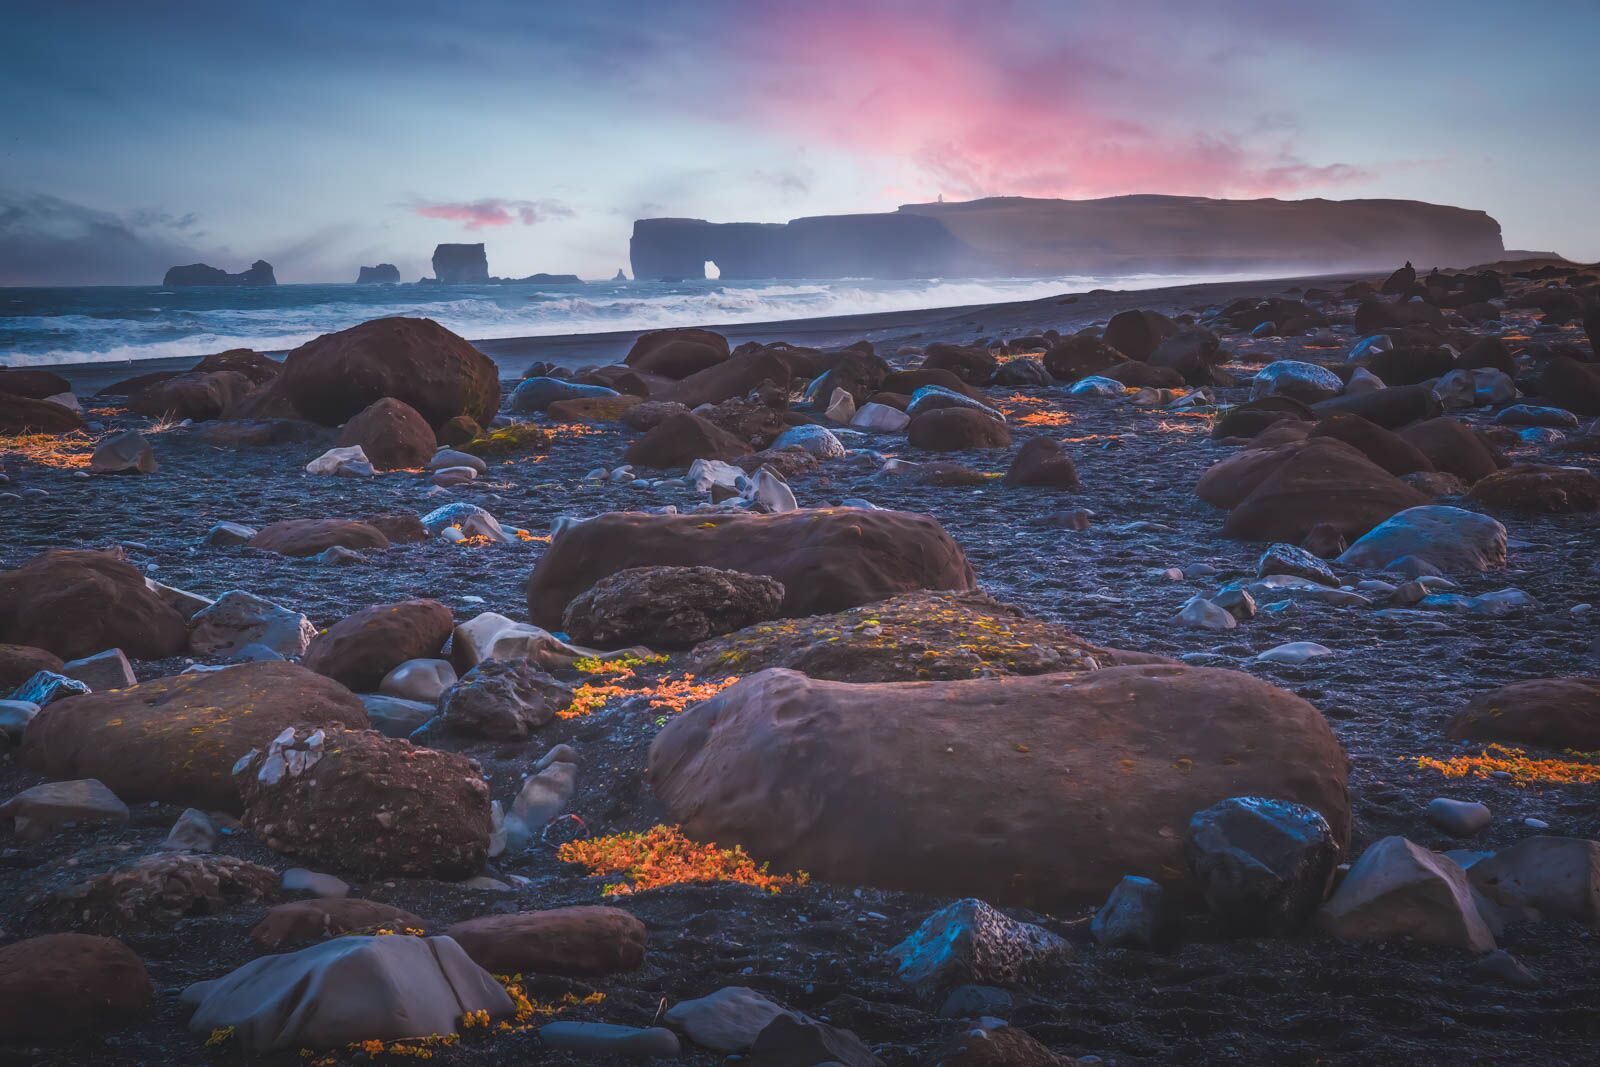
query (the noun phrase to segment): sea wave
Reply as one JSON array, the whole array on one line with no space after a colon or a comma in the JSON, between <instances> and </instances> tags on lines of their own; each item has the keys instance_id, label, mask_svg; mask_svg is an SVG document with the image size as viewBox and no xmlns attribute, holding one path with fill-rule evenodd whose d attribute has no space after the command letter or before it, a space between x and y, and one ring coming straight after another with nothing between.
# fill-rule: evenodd
<instances>
[{"instance_id":1,"label":"sea wave","mask_svg":"<svg viewBox=\"0 0 1600 1067\"><path fill-rule=\"evenodd\" d=\"M372 318L393 315L429 317L468 339L486 339L642 330L680 326L747 323L915 310L1036 299L1102 286L1136 289L1221 279L1146 275L1113 279L1078 277L1012 280L826 281L777 282L587 283L579 287L374 287L299 284L268 289L165 290L155 287L72 289L0 290L0 363L16 366L136 361L174 357L196 357L233 347L279 352Z\"/></svg>"}]
</instances>

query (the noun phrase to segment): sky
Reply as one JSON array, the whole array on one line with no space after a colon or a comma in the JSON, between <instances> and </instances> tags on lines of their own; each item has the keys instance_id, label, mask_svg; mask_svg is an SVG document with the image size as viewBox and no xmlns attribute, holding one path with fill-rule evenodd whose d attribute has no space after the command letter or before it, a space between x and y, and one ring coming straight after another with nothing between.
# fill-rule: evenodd
<instances>
[{"instance_id":1,"label":"sky","mask_svg":"<svg viewBox=\"0 0 1600 1067\"><path fill-rule=\"evenodd\" d=\"M427 273L435 243L486 241L491 273L508 277L543 271L607 278L626 265L632 220L655 215L758 222L994 195L1093 197L1139 192L1230 197L1407 197L1486 210L1501 222L1507 246L1600 260L1595 56L1600 55L1600 0L1373 2L1078 0L775 0L546 3L539 0L248 3L0 1L0 285L157 283L167 266L200 260L235 272L264 257L282 282L353 281L359 266L392 261L407 281Z\"/></svg>"}]
</instances>

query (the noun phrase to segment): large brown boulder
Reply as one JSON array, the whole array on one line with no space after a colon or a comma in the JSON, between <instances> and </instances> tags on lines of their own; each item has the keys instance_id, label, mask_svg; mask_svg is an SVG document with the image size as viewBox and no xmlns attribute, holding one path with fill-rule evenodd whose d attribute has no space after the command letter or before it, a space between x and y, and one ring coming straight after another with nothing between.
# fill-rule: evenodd
<instances>
[{"instance_id":1,"label":"large brown boulder","mask_svg":"<svg viewBox=\"0 0 1600 1067\"><path fill-rule=\"evenodd\" d=\"M186 619L148 586L143 575L123 558L120 550L104 551L59 549L42 552L17 569L0 572L0 642L29 645L46 650L66 660L81 658L111 648L119 648L132 659L160 659L180 654L188 643Z\"/></svg>"},{"instance_id":2,"label":"large brown boulder","mask_svg":"<svg viewBox=\"0 0 1600 1067\"><path fill-rule=\"evenodd\" d=\"M445 931L480 966L494 974L550 974L573 977L591 977L638 969L644 961L647 929L637 917L619 908L596 906L575 906L541 911L486 915L454 924Z\"/></svg>"},{"instance_id":3,"label":"large brown boulder","mask_svg":"<svg viewBox=\"0 0 1600 1067\"><path fill-rule=\"evenodd\" d=\"M64 406L44 400L20 396L0 390L0 433L9 434L43 433L62 434L84 429L84 422L76 412Z\"/></svg>"},{"instance_id":4,"label":"large brown boulder","mask_svg":"<svg viewBox=\"0 0 1600 1067\"><path fill-rule=\"evenodd\" d=\"M661 649L687 648L716 635L733 631L754 623L777 617L784 595L784 586L774 578L716 568L663 566L631 568L602 578L567 604L562 627L577 644L609 649L638 644Z\"/></svg>"},{"instance_id":5,"label":"large brown boulder","mask_svg":"<svg viewBox=\"0 0 1600 1067\"><path fill-rule=\"evenodd\" d=\"M151 385L130 396L127 405L130 410L147 417L180 420L206 421L220 418L224 411L235 405L252 391L254 383L245 375L231 369L211 372L189 372Z\"/></svg>"},{"instance_id":6,"label":"large brown boulder","mask_svg":"<svg viewBox=\"0 0 1600 1067\"><path fill-rule=\"evenodd\" d=\"M225 408L220 418L226 420L261 421L266 420L305 420L306 416L296 407L288 389L285 376L281 373L275 377L261 384Z\"/></svg>"},{"instance_id":7,"label":"large brown boulder","mask_svg":"<svg viewBox=\"0 0 1600 1067\"><path fill-rule=\"evenodd\" d=\"M501 403L498 370L493 361L451 331L429 319L390 317L369 321L348 329L319 337L291 352L285 361L282 379L293 406L313 421L339 426L381 398L392 397L412 406L434 427L465 414L486 426L493 418Z\"/></svg>"},{"instance_id":8,"label":"large brown boulder","mask_svg":"<svg viewBox=\"0 0 1600 1067\"><path fill-rule=\"evenodd\" d=\"M1296 801L1322 812L1342 846L1351 829L1344 754L1318 710L1292 694L1239 672L1157 664L1072 673L945 682L854 684L815 680L793 671L770 669L746 679L671 721L651 745L647 776L651 787L692 839L742 847L780 871L805 870L819 880L1039 907L1101 899L1126 874L1181 886L1188 877L1181 846L1191 815L1230 796L1253 795Z\"/></svg>"},{"instance_id":9,"label":"large brown boulder","mask_svg":"<svg viewBox=\"0 0 1600 1067\"><path fill-rule=\"evenodd\" d=\"M64 664L62 658L44 649L22 644L0 644L0 700L40 671L61 673Z\"/></svg>"},{"instance_id":10,"label":"large brown boulder","mask_svg":"<svg viewBox=\"0 0 1600 1067\"><path fill-rule=\"evenodd\" d=\"M1447 736L1457 739L1476 739L1535 745L1549 749L1585 751L1600 750L1600 678L1571 677L1535 679L1513 683L1477 696L1449 722Z\"/></svg>"},{"instance_id":11,"label":"large brown boulder","mask_svg":"<svg viewBox=\"0 0 1600 1067\"><path fill-rule=\"evenodd\" d=\"M83 1035L85 1031L122 1023L144 1014L154 997L153 985L141 959L117 939L77 933L56 933L27 939L0 948L0 1041Z\"/></svg>"},{"instance_id":12,"label":"large brown boulder","mask_svg":"<svg viewBox=\"0 0 1600 1067\"><path fill-rule=\"evenodd\" d=\"M997 366L997 358L985 348L937 342L927 346L921 367L925 369L947 371L965 383L978 386L986 385L993 380Z\"/></svg>"},{"instance_id":13,"label":"large brown boulder","mask_svg":"<svg viewBox=\"0 0 1600 1067\"><path fill-rule=\"evenodd\" d=\"M919 588L971 590L976 579L962 551L937 522L929 516L888 510L802 509L769 515L747 513L666 515L635 513L606 513L569 529L556 538L534 568L528 583L529 618L536 626L559 630L567 604L602 578L633 566L709 566L774 577L786 587L781 614L794 616L839 610Z\"/></svg>"},{"instance_id":14,"label":"large brown boulder","mask_svg":"<svg viewBox=\"0 0 1600 1067\"><path fill-rule=\"evenodd\" d=\"M1600 510L1600 478L1586 468L1531 464L1518 464L1485 476L1474 484L1468 495L1471 500L1487 506L1506 510L1566 513Z\"/></svg>"},{"instance_id":15,"label":"large brown boulder","mask_svg":"<svg viewBox=\"0 0 1600 1067\"><path fill-rule=\"evenodd\" d=\"M244 801L244 821L270 848L312 863L371 876L407 875L454 879L477 875L486 861L492 824L489 790L476 763L459 754L421 747L374 732L329 728L320 739L310 730L298 731L294 742L280 747L277 742L242 765L235 779Z\"/></svg>"},{"instance_id":16,"label":"large brown boulder","mask_svg":"<svg viewBox=\"0 0 1600 1067\"><path fill-rule=\"evenodd\" d=\"M1400 430L1397 435L1425 456L1435 469L1456 475L1471 484L1506 465L1506 459L1474 429L1453 418L1441 417L1420 422Z\"/></svg>"},{"instance_id":17,"label":"large brown boulder","mask_svg":"<svg viewBox=\"0 0 1600 1067\"><path fill-rule=\"evenodd\" d=\"M1048 371L1058 380L1072 382L1091 375L1099 374L1126 361L1127 356L1095 335L1080 333L1063 338L1043 353L1043 362Z\"/></svg>"},{"instance_id":18,"label":"large brown boulder","mask_svg":"<svg viewBox=\"0 0 1600 1067\"><path fill-rule=\"evenodd\" d=\"M345 897L341 898L318 898L288 902L272 907L250 933L251 942L265 951L276 951L288 947L298 947L335 937L350 935L373 935L382 930L396 935L409 930L425 930L429 924L413 914L388 904L362 899Z\"/></svg>"},{"instance_id":19,"label":"large brown boulder","mask_svg":"<svg viewBox=\"0 0 1600 1067\"><path fill-rule=\"evenodd\" d=\"M1147 360L1163 340L1180 332L1178 324L1163 314L1149 310L1137 309L1120 312L1110 319L1103 333L1104 341L1133 360L1142 361Z\"/></svg>"},{"instance_id":20,"label":"large brown boulder","mask_svg":"<svg viewBox=\"0 0 1600 1067\"><path fill-rule=\"evenodd\" d=\"M1414 422L1438 417L1443 411L1439 396L1429 387L1422 384L1381 389L1372 392L1341 396L1318 402L1310 408L1316 417L1323 418L1342 413L1357 414L1384 428L1394 430Z\"/></svg>"},{"instance_id":21,"label":"large brown boulder","mask_svg":"<svg viewBox=\"0 0 1600 1067\"><path fill-rule=\"evenodd\" d=\"M425 467L438 447L434 430L417 411L402 401L386 397L375 402L350 419L344 426L337 441L337 447L360 446L375 469L388 470Z\"/></svg>"},{"instance_id":22,"label":"large brown boulder","mask_svg":"<svg viewBox=\"0 0 1600 1067\"><path fill-rule=\"evenodd\" d=\"M71 383L64 377L42 368L14 368L0 367L0 392L23 398L40 400L72 391Z\"/></svg>"},{"instance_id":23,"label":"large brown boulder","mask_svg":"<svg viewBox=\"0 0 1600 1067\"><path fill-rule=\"evenodd\" d=\"M455 627L451 609L433 599L415 599L406 601L367 607L335 624L312 641L303 658L305 668L335 680L356 692L375 692L385 675L406 660L435 658Z\"/></svg>"},{"instance_id":24,"label":"large brown boulder","mask_svg":"<svg viewBox=\"0 0 1600 1067\"><path fill-rule=\"evenodd\" d=\"M247 378L253 386L263 384L281 375L283 366L280 362L250 349L238 348L204 356L190 371L207 373L225 371L239 373Z\"/></svg>"},{"instance_id":25,"label":"large brown boulder","mask_svg":"<svg viewBox=\"0 0 1600 1067\"><path fill-rule=\"evenodd\" d=\"M672 469L686 467L701 458L728 461L751 452L750 444L695 414L683 413L668 416L627 448L623 458L626 463L657 469Z\"/></svg>"},{"instance_id":26,"label":"large brown boulder","mask_svg":"<svg viewBox=\"0 0 1600 1067\"><path fill-rule=\"evenodd\" d=\"M1579 415L1587 416L1600 415L1600 365L1582 363L1568 356L1556 355L1547 360L1540 372L1537 384L1537 394L1551 403Z\"/></svg>"},{"instance_id":27,"label":"large brown boulder","mask_svg":"<svg viewBox=\"0 0 1600 1067\"><path fill-rule=\"evenodd\" d=\"M777 354L766 350L759 350L731 357L697 372L663 390L656 399L681 403L691 409L707 403L714 404L733 397L744 395L767 381L781 388L787 388L792 378L791 366Z\"/></svg>"},{"instance_id":28,"label":"large brown boulder","mask_svg":"<svg viewBox=\"0 0 1600 1067\"><path fill-rule=\"evenodd\" d=\"M840 612L752 626L699 644L693 650L685 667L697 677L744 675L777 666L799 671L816 678L856 682L955 680L1006 674L1028 675L1172 661L1158 655L1097 647L1059 624L1035 619L980 592L915 591Z\"/></svg>"},{"instance_id":29,"label":"large brown boulder","mask_svg":"<svg viewBox=\"0 0 1600 1067\"><path fill-rule=\"evenodd\" d=\"M1060 441L1046 437L1037 437L1027 442L1019 449L1003 479L1003 484L1009 487L1037 487L1057 489L1079 489L1081 485L1074 462Z\"/></svg>"},{"instance_id":30,"label":"large brown boulder","mask_svg":"<svg viewBox=\"0 0 1600 1067\"><path fill-rule=\"evenodd\" d=\"M244 664L217 671L187 673L146 682L123 690L64 698L45 706L24 733L23 755L30 765L51 778L96 778L126 802L156 800L237 812L241 802L231 773L234 763L252 748L264 749L287 725L366 727L368 720L361 700L343 686L294 664L276 661Z\"/></svg>"},{"instance_id":31,"label":"large brown boulder","mask_svg":"<svg viewBox=\"0 0 1600 1067\"><path fill-rule=\"evenodd\" d=\"M1304 446L1303 442L1291 442L1271 448L1252 448L1239 451L1213 465L1204 472L1196 483L1196 495L1212 506L1231 510L1244 500L1264 481L1298 454Z\"/></svg>"},{"instance_id":32,"label":"large brown boulder","mask_svg":"<svg viewBox=\"0 0 1600 1067\"><path fill-rule=\"evenodd\" d=\"M1224 536L1242 540L1300 543L1314 526L1327 523L1351 542L1399 511L1430 503L1429 498L1404 483L1343 442L1325 437L1310 440L1258 485L1229 514L1223 525Z\"/></svg>"},{"instance_id":33,"label":"large brown boulder","mask_svg":"<svg viewBox=\"0 0 1600 1067\"><path fill-rule=\"evenodd\" d=\"M909 397L922 387L928 385L936 385L987 403L989 402L982 392L969 386L953 373L945 369L922 367L889 373L877 387L878 392Z\"/></svg>"},{"instance_id":34,"label":"large brown boulder","mask_svg":"<svg viewBox=\"0 0 1600 1067\"><path fill-rule=\"evenodd\" d=\"M914 416L907 427L908 442L914 447L935 451L949 451L1009 447L1012 439L1009 428L1001 421L983 412L964 407L946 407L924 411Z\"/></svg>"},{"instance_id":35,"label":"large brown boulder","mask_svg":"<svg viewBox=\"0 0 1600 1067\"><path fill-rule=\"evenodd\" d=\"M293 519L279 521L262 528L248 543L249 547L261 549L292 557L306 557L316 555L330 547L338 546L357 551L369 549L388 549L391 541L379 528L365 521L336 519Z\"/></svg>"},{"instance_id":36,"label":"large brown boulder","mask_svg":"<svg viewBox=\"0 0 1600 1067\"><path fill-rule=\"evenodd\" d=\"M681 380L729 359L729 348L726 337L708 330L693 328L650 331L639 336L623 362L637 371L660 375L666 378Z\"/></svg>"},{"instance_id":37,"label":"large brown boulder","mask_svg":"<svg viewBox=\"0 0 1600 1067\"><path fill-rule=\"evenodd\" d=\"M1358 415L1345 413L1333 415L1317 423L1310 431L1310 437L1330 437L1345 442L1363 453L1369 459L1392 475L1399 476L1419 471L1433 471L1436 467L1421 450L1401 436L1381 427Z\"/></svg>"}]
</instances>

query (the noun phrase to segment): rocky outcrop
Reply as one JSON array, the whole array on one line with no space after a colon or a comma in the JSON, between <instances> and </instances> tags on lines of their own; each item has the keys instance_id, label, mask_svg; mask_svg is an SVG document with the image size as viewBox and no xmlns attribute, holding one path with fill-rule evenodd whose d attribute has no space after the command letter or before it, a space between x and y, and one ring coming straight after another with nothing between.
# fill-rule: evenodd
<instances>
[{"instance_id":1,"label":"rocky outcrop","mask_svg":"<svg viewBox=\"0 0 1600 1067\"><path fill-rule=\"evenodd\" d=\"M356 284L397 284L401 281L398 269L394 264L384 263L373 267L361 266Z\"/></svg>"},{"instance_id":2,"label":"rocky outcrop","mask_svg":"<svg viewBox=\"0 0 1600 1067\"><path fill-rule=\"evenodd\" d=\"M489 281L486 253L484 243L471 244L438 244L432 257L434 277L440 284L483 284Z\"/></svg>"},{"instance_id":3,"label":"rocky outcrop","mask_svg":"<svg viewBox=\"0 0 1600 1067\"><path fill-rule=\"evenodd\" d=\"M808 278L982 276L1042 277L1076 273L1123 274L1150 271L1173 273L1248 269L1283 273L1387 266L1402 259L1462 265L1496 259L1503 250L1498 222L1483 212L1408 200L1222 200L1184 196L1132 195L1084 201L997 197L968 202L903 205L896 212L800 218L786 224L716 223L680 217L636 220L629 251L636 279L704 277L706 261L715 261L722 278L804 277Z\"/></svg>"},{"instance_id":4,"label":"rocky outcrop","mask_svg":"<svg viewBox=\"0 0 1600 1067\"><path fill-rule=\"evenodd\" d=\"M202 263L172 267L167 271L162 284L168 287L220 286L272 286L277 284L272 266L264 260L256 260L248 270L234 275Z\"/></svg>"}]
</instances>

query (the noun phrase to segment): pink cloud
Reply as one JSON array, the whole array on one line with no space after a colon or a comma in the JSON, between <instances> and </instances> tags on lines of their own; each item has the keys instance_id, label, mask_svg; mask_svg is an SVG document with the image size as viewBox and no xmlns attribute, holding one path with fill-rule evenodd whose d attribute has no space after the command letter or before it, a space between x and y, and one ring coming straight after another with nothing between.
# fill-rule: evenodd
<instances>
[{"instance_id":1,"label":"pink cloud","mask_svg":"<svg viewBox=\"0 0 1600 1067\"><path fill-rule=\"evenodd\" d=\"M909 164L933 192L959 197L1002 195L1090 197L1142 192L1222 196L1272 196L1366 180L1371 172L1348 163L1312 163L1296 154L1293 118L1275 115L1271 94L1235 83L1234 65L1194 40L1165 36L1147 21L1115 14L1052 22L1016 4L978 7L931 2L897 11L824 3L761 7L738 35L751 85L734 98L744 101L744 119L863 157ZM1240 117L1237 131L1217 124L1217 113Z\"/></svg>"},{"instance_id":2,"label":"pink cloud","mask_svg":"<svg viewBox=\"0 0 1600 1067\"><path fill-rule=\"evenodd\" d=\"M484 198L466 202L436 202L414 201L411 205L412 210L421 217L460 222L468 230L480 230L486 227L497 227L519 222L523 225L534 225L549 219L571 217L573 212L563 204L554 200L519 200L499 198Z\"/></svg>"}]
</instances>

